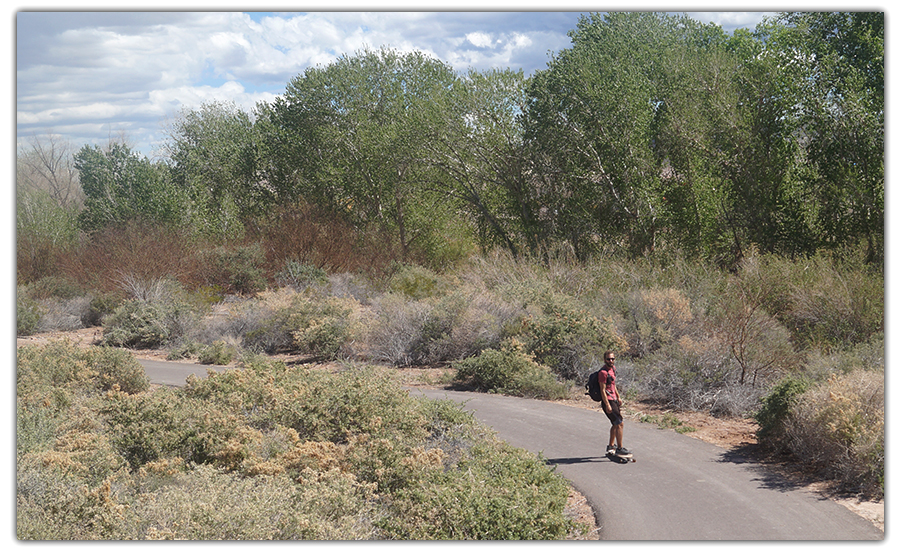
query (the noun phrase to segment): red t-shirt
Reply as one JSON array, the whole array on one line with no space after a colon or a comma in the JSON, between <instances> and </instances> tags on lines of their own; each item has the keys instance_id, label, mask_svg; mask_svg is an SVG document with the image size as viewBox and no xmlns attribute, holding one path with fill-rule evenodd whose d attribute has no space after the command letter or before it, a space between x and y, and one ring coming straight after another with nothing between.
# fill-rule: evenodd
<instances>
[{"instance_id":1,"label":"red t-shirt","mask_svg":"<svg viewBox=\"0 0 900 552\"><path fill-rule=\"evenodd\" d=\"M606 392L608 400L618 400L618 395L615 383L616 375L616 371L614 366L610 367L605 366L599 370L598 381L602 387L606 383Z\"/></svg>"}]
</instances>

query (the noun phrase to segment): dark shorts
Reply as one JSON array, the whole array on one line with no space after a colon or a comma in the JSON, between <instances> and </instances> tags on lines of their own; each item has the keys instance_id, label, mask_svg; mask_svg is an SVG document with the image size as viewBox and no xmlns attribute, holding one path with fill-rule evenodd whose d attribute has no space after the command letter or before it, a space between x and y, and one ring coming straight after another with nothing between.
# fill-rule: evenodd
<instances>
[{"instance_id":1,"label":"dark shorts","mask_svg":"<svg viewBox=\"0 0 900 552\"><path fill-rule=\"evenodd\" d=\"M609 419L613 426L619 425L623 423L623 418L621 414L620 405L620 401L609 401L610 411L605 413Z\"/></svg>"}]
</instances>

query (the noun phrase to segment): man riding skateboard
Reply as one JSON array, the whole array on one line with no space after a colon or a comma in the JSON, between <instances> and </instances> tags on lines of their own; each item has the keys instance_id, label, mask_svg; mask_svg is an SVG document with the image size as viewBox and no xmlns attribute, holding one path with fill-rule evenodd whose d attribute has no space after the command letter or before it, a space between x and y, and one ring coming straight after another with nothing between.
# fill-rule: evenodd
<instances>
[{"instance_id":1,"label":"man riding skateboard","mask_svg":"<svg viewBox=\"0 0 900 552\"><path fill-rule=\"evenodd\" d=\"M607 455L614 455L621 458L630 458L633 454L622 446L624 421L621 411L621 401L615 383L616 378L615 355L612 351L605 351L604 356L604 365L599 372L598 379L602 392L602 403L604 412L611 422L609 441L606 451Z\"/></svg>"}]
</instances>

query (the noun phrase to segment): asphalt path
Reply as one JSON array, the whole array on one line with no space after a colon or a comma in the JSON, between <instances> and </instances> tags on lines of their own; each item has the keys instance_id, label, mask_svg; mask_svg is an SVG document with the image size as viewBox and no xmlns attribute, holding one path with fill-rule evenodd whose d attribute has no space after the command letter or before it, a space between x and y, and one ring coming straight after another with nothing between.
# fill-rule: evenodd
<instances>
[{"instance_id":1,"label":"asphalt path","mask_svg":"<svg viewBox=\"0 0 900 552\"><path fill-rule=\"evenodd\" d=\"M456 401L510 444L540 454L582 493L595 510L602 540L631 541L761 541L839 541L884 540L884 532L839 504L794 485L760 465L714 445L647 424L625 422L625 444L633 452L637 462L617 464L604 457L609 424L602 412L547 402L489 394L412 388L411 394ZM205 377L209 366L141 360L152 382L168 385L184 385L188 374Z\"/></svg>"}]
</instances>

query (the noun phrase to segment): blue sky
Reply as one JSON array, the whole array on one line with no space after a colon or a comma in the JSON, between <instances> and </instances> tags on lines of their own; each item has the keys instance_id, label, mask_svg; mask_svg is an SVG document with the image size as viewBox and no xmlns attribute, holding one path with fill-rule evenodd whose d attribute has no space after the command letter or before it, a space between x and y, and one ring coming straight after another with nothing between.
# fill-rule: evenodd
<instances>
[{"instance_id":1,"label":"blue sky","mask_svg":"<svg viewBox=\"0 0 900 552\"><path fill-rule=\"evenodd\" d=\"M456 69L502 67L524 70L528 74L545 67L551 53L569 46L568 31L574 28L580 14L591 11L590 6L559 6L560 11L513 11L499 3L494 11L409 11L401 5L390 11L354 11L332 1L329 8L348 11L243 13L235 11L36 12L23 5L16 13L16 138L18 146L51 133L65 140L75 151L86 144L104 145L111 139L123 139L143 154L154 158L166 136L164 127L184 109L194 109L209 101L232 102L248 112L260 101L269 102L282 92L288 81L311 65L330 63L341 55L386 46L402 51L421 50L453 65ZM740 25L753 29L763 12L687 12L697 20L716 22L729 31ZM466 4L456 2L450 10L466 9ZM227 4L217 3L215 10L228 10Z\"/></svg>"}]
</instances>

